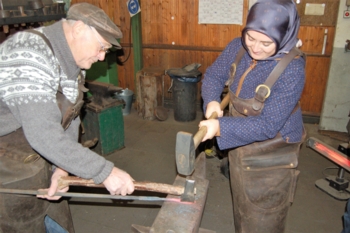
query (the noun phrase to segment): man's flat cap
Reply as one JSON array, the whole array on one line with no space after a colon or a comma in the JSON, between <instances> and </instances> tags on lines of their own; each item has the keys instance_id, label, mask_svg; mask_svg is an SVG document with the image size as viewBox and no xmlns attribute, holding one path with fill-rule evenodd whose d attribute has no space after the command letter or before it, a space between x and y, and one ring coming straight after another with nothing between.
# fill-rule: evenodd
<instances>
[{"instance_id":1,"label":"man's flat cap","mask_svg":"<svg viewBox=\"0 0 350 233\"><path fill-rule=\"evenodd\" d=\"M121 48L120 44L118 43L117 39L122 38L122 33L120 29L115 25L104 11L100 8L88 3L78 3L73 5L69 8L66 19L71 20L79 20L90 26L95 28L98 33L108 42L116 47Z\"/></svg>"}]
</instances>

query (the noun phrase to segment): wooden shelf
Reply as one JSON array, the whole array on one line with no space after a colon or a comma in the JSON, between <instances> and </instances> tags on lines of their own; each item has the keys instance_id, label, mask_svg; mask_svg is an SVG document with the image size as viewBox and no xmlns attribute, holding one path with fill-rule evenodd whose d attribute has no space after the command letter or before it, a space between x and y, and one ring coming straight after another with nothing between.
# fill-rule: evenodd
<instances>
[{"instance_id":1,"label":"wooden shelf","mask_svg":"<svg viewBox=\"0 0 350 233\"><path fill-rule=\"evenodd\" d=\"M48 15L32 16L18 17L0 18L0 26L7 25L19 24L26 23L45 22L53 20L59 20L66 17L66 15L65 13L63 14Z\"/></svg>"}]
</instances>

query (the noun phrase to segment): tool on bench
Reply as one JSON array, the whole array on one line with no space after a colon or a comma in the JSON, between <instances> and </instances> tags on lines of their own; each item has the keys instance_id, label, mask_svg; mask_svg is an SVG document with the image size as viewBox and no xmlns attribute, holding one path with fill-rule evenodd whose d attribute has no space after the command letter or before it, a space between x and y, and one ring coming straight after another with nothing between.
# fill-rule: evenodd
<instances>
[{"instance_id":1,"label":"tool on bench","mask_svg":"<svg viewBox=\"0 0 350 233\"><path fill-rule=\"evenodd\" d=\"M190 175L193 173L195 160L195 152L198 146L203 139L207 132L207 126L202 126L194 136L189 133L181 131L177 133L176 144L176 162L178 173L182 175ZM229 94L227 93L220 104L221 110L225 109L228 104L230 100ZM214 111L208 119L215 119L219 116Z\"/></svg>"},{"instance_id":2,"label":"tool on bench","mask_svg":"<svg viewBox=\"0 0 350 233\"><path fill-rule=\"evenodd\" d=\"M181 201L194 202L195 198L195 180L186 179L185 185L184 187L180 186L176 186L162 183L146 182L138 182L134 181L135 190L149 191L162 193L174 195L181 196ZM95 184L92 180L88 180L77 177L71 176L67 176L65 177L61 177L58 181L58 189L62 189L68 186L83 186L90 187L105 188L104 184Z\"/></svg>"}]
</instances>

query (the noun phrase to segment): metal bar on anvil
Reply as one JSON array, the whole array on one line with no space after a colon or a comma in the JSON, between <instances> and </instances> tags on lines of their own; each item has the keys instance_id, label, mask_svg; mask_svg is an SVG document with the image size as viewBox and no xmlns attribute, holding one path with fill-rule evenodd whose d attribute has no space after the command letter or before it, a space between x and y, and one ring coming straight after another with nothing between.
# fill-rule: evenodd
<instances>
[{"instance_id":1,"label":"metal bar on anvil","mask_svg":"<svg viewBox=\"0 0 350 233\"><path fill-rule=\"evenodd\" d=\"M161 208L153 224L150 228L136 225L132 225L133 232L145 233L162 232L179 232L184 233L215 232L199 228L205 205L208 189L209 182L206 178L206 160L205 153L201 153L196 159L194 172L191 176L187 178L195 180L196 194L194 203L178 202L180 203L164 203ZM173 185L185 185L186 177L178 175L177 176ZM172 195L168 195L167 198L172 198Z\"/></svg>"},{"instance_id":2,"label":"metal bar on anvil","mask_svg":"<svg viewBox=\"0 0 350 233\"><path fill-rule=\"evenodd\" d=\"M117 195L101 194L79 193L66 192L66 193L61 192L57 192L53 195L55 196L68 197L91 198L107 199L124 200L128 200L149 201L164 201L177 202L181 202L181 199L177 198L166 198L151 196L123 196ZM47 191L30 190L16 189L12 189L0 188L0 193L8 194L29 195L47 195Z\"/></svg>"},{"instance_id":3,"label":"metal bar on anvil","mask_svg":"<svg viewBox=\"0 0 350 233\"><path fill-rule=\"evenodd\" d=\"M335 163L350 172L350 161L345 154L344 154L338 150L337 150L314 137L307 138L306 145L309 147L318 152L322 155Z\"/></svg>"}]
</instances>

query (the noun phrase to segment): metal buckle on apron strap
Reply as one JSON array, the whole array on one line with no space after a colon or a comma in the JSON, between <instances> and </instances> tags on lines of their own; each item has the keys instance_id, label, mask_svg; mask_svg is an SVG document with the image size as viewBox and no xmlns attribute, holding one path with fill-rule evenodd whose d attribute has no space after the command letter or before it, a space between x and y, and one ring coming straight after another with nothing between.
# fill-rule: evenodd
<instances>
[{"instance_id":1,"label":"metal buckle on apron strap","mask_svg":"<svg viewBox=\"0 0 350 233\"><path fill-rule=\"evenodd\" d=\"M252 108L256 111L260 111L258 110L262 109L263 105L265 101L270 95L271 92L270 87L264 84L261 84L257 86L255 91L256 93L254 99L254 103L253 101Z\"/></svg>"},{"instance_id":2,"label":"metal buckle on apron strap","mask_svg":"<svg viewBox=\"0 0 350 233\"><path fill-rule=\"evenodd\" d=\"M263 101L269 97L271 92L270 88L266 85L264 84L262 84L258 85L255 91L257 94L261 87L267 88L265 90L267 90L267 94L266 92L265 97L261 96L265 99ZM259 94L264 94L264 90L260 91Z\"/></svg>"}]
</instances>

